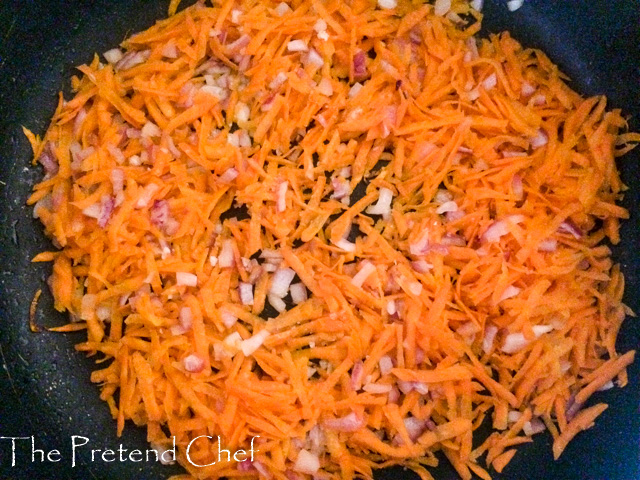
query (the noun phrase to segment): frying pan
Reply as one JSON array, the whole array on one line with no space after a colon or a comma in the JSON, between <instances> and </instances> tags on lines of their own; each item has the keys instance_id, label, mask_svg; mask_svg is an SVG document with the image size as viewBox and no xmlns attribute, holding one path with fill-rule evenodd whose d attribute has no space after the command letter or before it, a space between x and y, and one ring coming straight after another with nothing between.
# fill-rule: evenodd
<instances>
[{"instance_id":1,"label":"frying pan","mask_svg":"<svg viewBox=\"0 0 640 480\"><path fill-rule=\"evenodd\" d=\"M132 33L146 28L165 15L168 1L132 0L7 0L0 2L0 437L34 437L36 449L60 451L60 462L32 461L30 440L16 441L16 465L11 467L11 440L0 439L0 479L160 479L182 470L176 466L163 466L155 462L104 462L83 453L71 467L71 435L89 437L91 448L147 449L144 430L128 425L120 439L115 434L115 423L88 378L94 362L72 348L85 334L31 333L28 326L29 304L38 287L44 290L36 319L38 324L50 326L66 323L62 315L54 313L45 282L50 265L29 263L34 254L52 247L25 205L31 186L43 175L39 169L30 167L31 151L21 131L22 124L42 135L54 110L60 88L68 88L74 66L90 61L94 52L104 52ZM510 13L504 0L485 1L484 34L508 29L523 45L542 48L572 79L572 86L584 95L607 94L610 107L622 108L631 118L631 128L640 129L640 5L637 0L527 0L520 10ZM590 431L578 435L557 462L552 461L550 434L537 435L534 443L522 446L499 479L557 479L630 480L640 478L640 361L629 368L629 386L597 394L592 401L611 404ZM640 231L640 171L638 150L619 161L623 179L630 188L622 204L631 210L633 217L622 226L622 243L613 248L614 259L621 264L627 280L625 303L640 312L640 254L637 242ZM617 347L623 352L640 345L640 324L630 317L623 325ZM376 473L378 479L418 478L399 468ZM458 478L445 460L433 474L439 480Z\"/></svg>"}]
</instances>

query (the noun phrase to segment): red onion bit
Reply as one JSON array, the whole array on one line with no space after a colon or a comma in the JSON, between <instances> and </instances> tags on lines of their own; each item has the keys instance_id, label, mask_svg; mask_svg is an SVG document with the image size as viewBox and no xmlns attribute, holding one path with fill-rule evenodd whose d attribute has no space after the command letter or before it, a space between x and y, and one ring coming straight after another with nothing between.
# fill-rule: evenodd
<instances>
[{"instance_id":1,"label":"red onion bit","mask_svg":"<svg viewBox=\"0 0 640 480\"><path fill-rule=\"evenodd\" d=\"M52 143L47 143L37 161L44 167L45 173L45 179L51 178L57 174L59 167L57 160L53 151Z\"/></svg>"},{"instance_id":2,"label":"red onion bit","mask_svg":"<svg viewBox=\"0 0 640 480\"><path fill-rule=\"evenodd\" d=\"M350 380L350 386L354 391L358 391L362 388L362 384L364 376L364 366L362 361L357 361L353 366L351 375Z\"/></svg>"},{"instance_id":3,"label":"red onion bit","mask_svg":"<svg viewBox=\"0 0 640 480\"><path fill-rule=\"evenodd\" d=\"M366 64L366 57L364 51L358 50L353 58L353 68L354 78L356 81L360 81L366 79L368 75Z\"/></svg>"},{"instance_id":4,"label":"red onion bit","mask_svg":"<svg viewBox=\"0 0 640 480\"><path fill-rule=\"evenodd\" d=\"M100 207L100 214L98 218L98 224L102 229L106 226L110 219L112 215L114 209L115 203L113 197L106 195L102 197Z\"/></svg>"},{"instance_id":5,"label":"red onion bit","mask_svg":"<svg viewBox=\"0 0 640 480\"><path fill-rule=\"evenodd\" d=\"M558 232L571 234L574 238L578 240L582 238L584 234L583 232L571 219L567 218L564 222L561 223L558 229Z\"/></svg>"},{"instance_id":6,"label":"red onion bit","mask_svg":"<svg viewBox=\"0 0 640 480\"><path fill-rule=\"evenodd\" d=\"M151 208L150 215L150 220L152 224L167 235L172 235L176 233L179 227L178 223L170 214L169 205L166 200L156 200Z\"/></svg>"},{"instance_id":7,"label":"red onion bit","mask_svg":"<svg viewBox=\"0 0 640 480\"><path fill-rule=\"evenodd\" d=\"M194 373L199 373L204 370L205 362L201 357L196 354L191 354L183 359L183 364L184 368L187 372Z\"/></svg>"},{"instance_id":8,"label":"red onion bit","mask_svg":"<svg viewBox=\"0 0 640 480\"><path fill-rule=\"evenodd\" d=\"M353 412L352 412L347 415L343 417L332 419L325 420L323 423L324 427L329 429L334 430L345 432L355 432L361 429L365 424L364 418L360 417Z\"/></svg>"}]
</instances>

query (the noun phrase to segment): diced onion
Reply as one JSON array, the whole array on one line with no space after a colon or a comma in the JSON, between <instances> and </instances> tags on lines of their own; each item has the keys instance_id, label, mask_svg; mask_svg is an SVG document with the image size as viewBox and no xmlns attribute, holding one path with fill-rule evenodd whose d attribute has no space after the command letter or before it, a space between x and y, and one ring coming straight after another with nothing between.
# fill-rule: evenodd
<instances>
[{"instance_id":1,"label":"diced onion","mask_svg":"<svg viewBox=\"0 0 640 480\"><path fill-rule=\"evenodd\" d=\"M356 247L355 243L350 242L348 239L339 239L335 244L337 247L347 252L355 252Z\"/></svg>"},{"instance_id":2,"label":"diced onion","mask_svg":"<svg viewBox=\"0 0 640 480\"><path fill-rule=\"evenodd\" d=\"M557 249L558 243L556 239L545 239L538 244L538 250L544 252L555 252Z\"/></svg>"},{"instance_id":3,"label":"diced onion","mask_svg":"<svg viewBox=\"0 0 640 480\"><path fill-rule=\"evenodd\" d=\"M194 274L186 272L176 272L176 284L179 286L184 286L193 287L197 286L198 280L197 276Z\"/></svg>"},{"instance_id":4,"label":"diced onion","mask_svg":"<svg viewBox=\"0 0 640 480\"><path fill-rule=\"evenodd\" d=\"M239 174L237 170L233 167L232 167L228 169L219 177L219 180L223 183L228 183L232 181L236 178L237 178Z\"/></svg>"},{"instance_id":5,"label":"diced onion","mask_svg":"<svg viewBox=\"0 0 640 480\"><path fill-rule=\"evenodd\" d=\"M392 390L392 386L389 384L371 383L363 385L362 389L363 391L374 394L381 394L388 393Z\"/></svg>"},{"instance_id":6,"label":"diced onion","mask_svg":"<svg viewBox=\"0 0 640 480\"><path fill-rule=\"evenodd\" d=\"M363 87L362 83L356 82L350 89L348 93L348 97L351 98L355 97L360 91Z\"/></svg>"},{"instance_id":7,"label":"diced onion","mask_svg":"<svg viewBox=\"0 0 640 480\"><path fill-rule=\"evenodd\" d=\"M496 336L498 332L497 326L492 324L485 326L485 332L482 344L482 348L484 353L488 353L493 348L493 344Z\"/></svg>"},{"instance_id":8,"label":"diced onion","mask_svg":"<svg viewBox=\"0 0 640 480\"><path fill-rule=\"evenodd\" d=\"M326 96L330 96L333 95L333 88L331 82L328 78L322 78L318 84L317 91L321 94Z\"/></svg>"},{"instance_id":9,"label":"diced onion","mask_svg":"<svg viewBox=\"0 0 640 480\"><path fill-rule=\"evenodd\" d=\"M540 129L537 135L531 139L530 144L533 149L537 149L547 145L549 139L548 136L544 130Z\"/></svg>"},{"instance_id":10,"label":"diced onion","mask_svg":"<svg viewBox=\"0 0 640 480\"><path fill-rule=\"evenodd\" d=\"M204 368L205 363L202 358L195 354L191 354L183 359L183 363L184 369L188 372L193 373L197 373L201 372Z\"/></svg>"},{"instance_id":11,"label":"diced onion","mask_svg":"<svg viewBox=\"0 0 640 480\"><path fill-rule=\"evenodd\" d=\"M253 284L245 282L239 282L239 292L241 303L244 305L253 305L254 301L253 288Z\"/></svg>"},{"instance_id":12,"label":"diced onion","mask_svg":"<svg viewBox=\"0 0 640 480\"><path fill-rule=\"evenodd\" d=\"M287 294L291 283L295 276L295 271L289 268L284 268L276 271L272 278L271 288L270 286L269 294L280 298L284 298Z\"/></svg>"},{"instance_id":13,"label":"diced onion","mask_svg":"<svg viewBox=\"0 0 640 480\"><path fill-rule=\"evenodd\" d=\"M103 53L104 58L111 64L115 64L119 62L122 58L124 55L122 51L118 48L113 48Z\"/></svg>"},{"instance_id":14,"label":"diced onion","mask_svg":"<svg viewBox=\"0 0 640 480\"><path fill-rule=\"evenodd\" d=\"M391 372L393 368L393 362L391 358L387 355L381 357L378 363L379 365L380 370L380 374L384 376Z\"/></svg>"},{"instance_id":15,"label":"diced onion","mask_svg":"<svg viewBox=\"0 0 640 480\"><path fill-rule=\"evenodd\" d=\"M378 200L375 204L370 206L366 209L366 213L374 215L381 215L386 216L390 215L391 211L391 203L393 199L393 193L390 189L382 187L379 191L379 196Z\"/></svg>"},{"instance_id":16,"label":"diced onion","mask_svg":"<svg viewBox=\"0 0 640 480\"><path fill-rule=\"evenodd\" d=\"M436 214L441 214L449 212L454 212L458 210L458 206L456 202L454 201L449 201L440 205L436 210Z\"/></svg>"},{"instance_id":17,"label":"diced onion","mask_svg":"<svg viewBox=\"0 0 640 480\"><path fill-rule=\"evenodd\" d=\"M220 268L226 268L234 266L234 257L233 244L231 239L226 239L223 243L221 251L218 257L218 261Z\"/></svg>"},{"instance_id":18,"label":"diced onion","mask_svg":"<svg viewBox=\"0 0 640 480\"><path fill-rule=\"evenodd\" d=\"M361 268L351 280L352 285L357 287L361 287L369 276L376 271L375 265L368 261L366 261L361 264Z\"/></svg>"},{"instance_id":19,"label":"diced onion","mask_svg":"<svg viewBox=\"0 0 640 480\"><path fill-rule=\"evenodd\" d=\"M410 283L408 288L409 288L410 293L417 296L421 294L423 287L421 283L419 282L414 282Z\"/></svg>"},{"instance_id":20,"label":"diced onion","mask_svg":"<svg viewBox=\"0 0 640 480\"><path fill-rule=\"evenodd\" d=\"M282 2L276 6L275 11L278 16L281 17L288 13L292 11L292 10L288 4L284 2Z\"/></svg>"},{"instance_id":21,"label":"diced onion","mask_svg":"<svg viewBox=\"0 0 640 480\"><path fill-rule=\"evenodd\" d=\"M524 0L508 0L507 3L507 7L510 12L513 12L517 10L523 6L524 2Z\"/></svg>"},{"instance_id":22,"label":"diced onion","mask_svg":"<svg viewBox=\"0 0 640 480\"><path fill-rule=\"evenodd\" d=\"M290 290L291 298L295 304L299 304L307 300L308 296L306 286L302 283L298 283L291 285Z\"/></svg>"},{"instance_id":23,"label":"diced onion","mask_svg":"<svg viewBox=\"0 0 640 480\"><path fill-rule=\"evenodd\" d=\"M221 315L222 323L226 326L224 327L231 328L238 321L237 317L230 313L224 310L222 310Z\"/></svg>"},{"instance_id":24,"label":"diced onion","mask_svg":"<svg viewBox=\"0 0 640 480\"><path fill-rule=\"evenodd\" d=\"M312 475L318 472L320 465L320 461L318 455L312 453L307 450L302 449L298 452L296 460L293 467L293 470L302 473Z\"/></svg>"},{"instance_id":25,"label":"diced onion","mask_svg":"<svg viewBox=\"0 0 640 480\"><path fill-rule=\"evenodd\" d=\"M378 0L378 6L383 9L393 9L397 7L397 0Z\"/></svg>"},{"instance_id":26,"label":"diced onion","mask_svg":"<svg viewBox=\"0 0 640 480\"><path fill-rule=\"evenodd\" d=\"M253 335L253 336L248 339L242 341L240 347L244 355L248 356L252 354L262 345L265 340L270 334L267 330L263 330Z\"/></svg>"},{"instance_id":27,"label":"diced onion","mask_svg":"<svg viewBox=\"0 0 640 480\"><path fill-rule=\"evenodd\" d=\"M517 296L521 291L521 289L512 285L509 285L504 291L499 300L500 301L501 301Z\"/></svg>"},{"instance_id":28,"label":"diced onion","mask_svg":"<svg viewBox=\"0 0 640 480\"><path fill-rule=\"evenodd\" d=\"M284 312L286 309L286 304L282 299L282 298L275 295L269 295L267 296L269 303L274 309L280 313Z\"/></svg>"},{"instance_id":29,"label":"diced onion","mask_svg":"<svg viewBox=\"0 0 640 480\"><path fill-rule=\"evenodd\" d=\"M277 192L277 211L281 213L286 210L286 194L288 186L288 182L284 181L279 184Z\"/></svg>"},{"instance_id":30,"label":"diced onion","mask_svg":"<svg viewBox=\"0 0 640 480\"><path fill-rule=\"evenodd\" d=\"M155 123L151 122L147 122L142 128L141 131L141 135L148 138L153 137L159 137L163 134L161 130Z\"/></svg>"},{"instance_id":31,"label":"diced onion","mask_svg":"<svg viewBox=\"0 0 640 480\"><path fill-rule=\"evenodd\" d=\"M346 416L334 419L328 419L323 422L324 426L329 429L334 430L346 432L354 432L358 430L363 427L365 423L364 419L359 417L353 412L346 415Z\"/></svg>"},{"instance_id":32,"label":"diced onion","mask_svg":"<svg viewBox=\"0 0 640 480\"><path fill-rule=\"evenodd\" d=\"M451 8L451 0L436 0L434 7L434 13L438 16L443 16L447 14L447 12L449 12Z\"/></svg>"},{"instance_id":33,"label":"diced onion","mask_svg":"<svg viewBox=\"0 0 640 480\"><path fill-rule=\"evenodd\" d=\"M495 73L492 73L490 76L485 79L482 83L483 88L487 91L492 90L497 84L497 77Z\"/></svg>"},{"instance_id":34,"label":"diced onion","mask_svg":"<svg viewBox=\"0 0 640 480\"><path fill-rule=\"evenodd\" d=\"M287 50L290 52L304 52L308 51L308 47L305 41L299 39L297 40L293 40L288 42L287 46Z\"/></svg>"}]
</instances>

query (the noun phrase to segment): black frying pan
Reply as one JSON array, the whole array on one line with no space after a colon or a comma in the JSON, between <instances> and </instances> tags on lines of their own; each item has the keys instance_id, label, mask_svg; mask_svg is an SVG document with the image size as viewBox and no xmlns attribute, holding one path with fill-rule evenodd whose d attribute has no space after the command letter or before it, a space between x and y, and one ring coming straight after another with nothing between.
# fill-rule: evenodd
<instances>
[{"instance_id":1,"label":"black frying pan","mask_svg":"<svg viewBox=\"0 0 640 480\"><path fill-rule=\"evenodd\" d=\"M42 461L38 452L32 463L31 440L16 440L16 466L11 466L11 440L0 438L0 479L160 479L181 471L179 467L166 467L154 462L91 461L89 449L146 449L145 431L128 425L121 439L115 436L115 423L88 377L94 362L72 348L85 334L31 333L28 326L29 304L36 289L45 287L50 265L33 265L28 261L38 252L52 247L24 204L32 184L42 176L39 168L30 168L31 151L21 131L21 124L43 134L56 105L58 89L68 87L74 66L90 61L94 52L102 52L116 45L131 33L146 28L165 15L168 1L134 0L1 0L0 9L0 437L35 437L35 447L44 451L60 450L60 462ZM508 30L526 46L541 47L573 80L573 87L584 94L607 94L611 106L621 108L632 117L631 126L640 130L640 4L639 0L526 0L524 6L514 14L507 11L505 0L485 0L485 33ZM630 385L598 394L594 400L611 404L592 429L576 437L557 463L552 460L550 435L538 435L534 443L521 448L499 479L632 480L640 478L640 360L629 369ZM619 162L623 180L631 187L623 203L633 213L622 229L622 243L613 249L615 259L622 264L627 281L625 302L640 312L640 215L636 214L640 203L640 152L636 151ZM621 331L617 347L623 352L640 345L640 324L628 318ZM50 326L66 323L63 317L53 312L50 296L45 292L40 302L37 323ZM71 435L89 437L90 443L80 451L75 467L71 466ZM418 478L398 468L378 473L377 479ZM439 480L458 478L446 462L432 474Z\"/></svg>"}]
</instances>

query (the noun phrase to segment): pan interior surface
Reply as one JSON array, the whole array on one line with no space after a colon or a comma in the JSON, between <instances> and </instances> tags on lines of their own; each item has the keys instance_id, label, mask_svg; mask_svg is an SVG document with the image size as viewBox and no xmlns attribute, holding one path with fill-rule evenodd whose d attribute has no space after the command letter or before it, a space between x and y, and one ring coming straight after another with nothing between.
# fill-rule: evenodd
<instances>
[{"instance_id":1,"label":"pan interior surface","mask_svg":"<svg viewBox=\"0 0 640 480\"><path fill-rule=\"evenodd\" d=\"M30 2L3 2L0 6L0 220L0 379L2 390L0 406L0 436L34 437L36 449L60 449L63 462L31 462L31 448L17 448L15 467L11 466L11 442L0 441L0 478L138 479L165 478L182 469L152 462L91 462L90 455L83 455L71 469L71 436L85 436L94 449L147 449L144 430L129 425L120 439L115 435L115 424L89 377L95 362L72 348L85 334L31 333L28 323L29 306L35 290L44 289L35 323L50 326L65 324L67 319L55 312L45 282L50 265L29 263L35 253L52 248L25 202L32 186L41 176L41 169L30 167L31 151L21 129L23 125L42 135L46 129L61 88L67 90L74 66L90 62L94 52L105 52L134 32L144 29L166 15L167 3L138 0L58 1L34 0ZM519 11L509 12L504 1L485 1L484 34L507 30L525 46L540 48L572 78L572 88L586 95L606 94L610 105L631 116L631 129L640 130L640 11L634 1L608 0L557 2L550 0L527 0ZM594 479L625 480L640 477L640 415L640 367L637 362L629 368L629 386L600 393L594 399L611 405L591 430L576 437L558 461L552 459L550 434L537 435L534 443L520 447L513 462L496 479ZM636 150L618 162L623 181L630 187L622 204L632 212L632 218L623 224L621 244L613 248L615 262L621 263L626 280L626 302L634 311L640 311L640 299L634 293L640 291L640 258L635 240L640 237L640 221L636 213L640 202L640 153ZM629 317L621 329L617 349L623 352L640 345L640 326ZM418 478L397 468L376 473L379 479ZM435 479L458 478L446 461L432 473Z\"/></svg>"}]
</instances>

